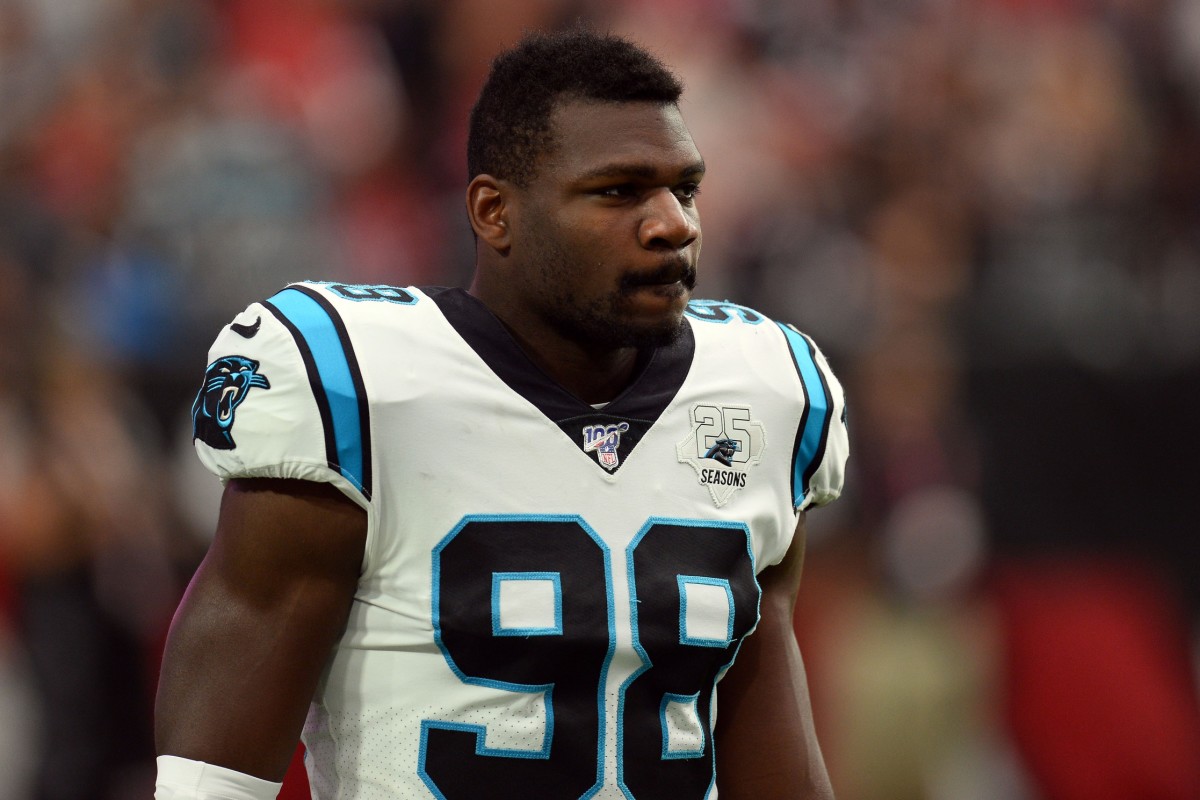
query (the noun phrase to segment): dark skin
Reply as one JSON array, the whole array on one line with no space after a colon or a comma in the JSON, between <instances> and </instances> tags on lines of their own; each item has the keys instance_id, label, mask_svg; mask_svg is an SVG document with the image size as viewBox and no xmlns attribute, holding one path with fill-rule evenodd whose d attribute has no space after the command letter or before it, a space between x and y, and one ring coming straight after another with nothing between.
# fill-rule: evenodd
<instances>
[{"instance_id":1,"label":"dark skin","mask_svg":"<svg viewBox=\"0 0 1200 800\"><path fill-rule=\"evenodd\" d=\"M638 347L609 338L609 327L650 336L657 330L678 328L688 300L702 241L695 197L705 166L676 108L648 103L606 103L572 102L561 106L552 117L557 147L540 159L536 178L523 188L489 175L477 175L467 189L467 208L477 239L477 269L471 289L507 326L547 374L589 403L609 401L631 381ZM584 317L590 312L601 319L588 331L565 330L555 320L564 307Z\"/></svg>"},{"instance_id":2,"label":"dark skin","mask_svg":"<svg viewBox=\"0 0 1200 800\"><path fill-rule=\"evenodd\" d=\"M560 105L552 118L555 148L540 159L535 177L524 188L486 174L475 177L467 190L467 209L477 240L476 276L470 290L503 321L533 360L553 378L587 402L611 401L632 381L638 348L662 340L678 327L691 292L701 241L695 194L705 167L675 106L646 103L615 104L574 101ZM356 587L366 534L366 513L335 488L301 481L244 479L231 481L225 493L215 540L174 619L164 658L156 711L157 752L216 764L269 780L282 781L322 670L344 627ZM761 621L721 683L716 734L719 790L725 800L825 800L833 796L814 733L804 671L791 625L803 559L804 515L785 561L761 572Z\"/></svg>"},{"instance_id":3,"label":"dark skin","mask_svg":"<svg viewBox=\"0 0 1200 800\"><path fill-rule=\"evenodd\" d=\"M247 479L231 481L224 493L216 535L173 620L165 650L156 703L156 743L157 751L215 764L269 780L281 781L293 754L319 675L346 621L357 582L366 535L366 513L331 485L302 481Z\"/></svg>"},{"instance_id":4,"label":"dark skin","mask_svg":"<svg viewBox=\"0 0 1200 800\"><path fill-rule=\"evenodd\" d=\"M764 570L758 577L763 592L760 607L760 621L754 633L743 641L736 661L719 685L719 720L714 732L717 758L717 779L722 800L738 800L800 798L807 800L832 800L834 794L818 742L812 716L805 670L793 628L793 615L801 577L806 539L805 516L802 511L790 549L782 562Z\"/></svg>"}]
</instances>

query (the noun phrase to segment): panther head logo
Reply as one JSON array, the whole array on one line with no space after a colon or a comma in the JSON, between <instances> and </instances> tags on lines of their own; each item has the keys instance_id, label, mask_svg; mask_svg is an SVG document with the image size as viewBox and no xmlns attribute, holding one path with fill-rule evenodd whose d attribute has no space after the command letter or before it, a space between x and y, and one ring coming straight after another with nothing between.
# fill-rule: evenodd
<instances>
[{"instance_id":1,"label":"panther head logo","mask_svg":"<svg viewBox=\"0 0 1200 800\"><path fill-rule=\"evenodd\" d=\"M257 373L259 362L237 355L224 357L207 366L203 384L192 406L193 438L201 440L215 449L230 450L237 447L230 433L234 420L234 411L245 399L250 389L255 387L269 389L270 385L266 377Z\"/></svg>"},{"instance_id":2,"label":"panther head logo","mask_svg":"<svg viewBox=\"0 0 1200 800\"><path fill-rule=\"evenodd\" d=\"M735 453L740 451L741 445L738 441L727 438L722 438L715 441L713 445L708 449L704 457L713 459L726 466L731 466L733 458Z\"/></svg>"}]
</instances>

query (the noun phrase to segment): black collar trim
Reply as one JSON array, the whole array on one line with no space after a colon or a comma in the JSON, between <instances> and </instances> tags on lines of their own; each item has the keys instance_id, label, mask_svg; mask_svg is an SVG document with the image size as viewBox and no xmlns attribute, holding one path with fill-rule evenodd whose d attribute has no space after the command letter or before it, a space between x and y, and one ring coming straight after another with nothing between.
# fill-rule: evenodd
<instances>
[{"instance_id":1,"label":"black collar trim","mask_svg":"<svg viewBox=\"0 0 1200 800\"><path fill-rule=\"evenodd\" d=\"M690 370L695 352L695 338L690 326L685 322L682 336L673 344L641 354L634 379L619 396L598 410L563 387L546 374L524 351L501 321L479 300L460 288L421 288L437 305L454 329L504 383L531 403L583 448L582 429L589 425L629 423L629 430L622 432L618 449L618 465L607 469L615 470L650 427L654 425L678 392Z\"/></svg>"}]
</instances>

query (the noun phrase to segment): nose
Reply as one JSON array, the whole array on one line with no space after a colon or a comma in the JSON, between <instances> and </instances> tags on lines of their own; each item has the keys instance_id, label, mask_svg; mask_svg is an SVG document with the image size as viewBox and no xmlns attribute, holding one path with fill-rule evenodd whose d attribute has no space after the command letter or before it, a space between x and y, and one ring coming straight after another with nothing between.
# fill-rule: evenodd
<instances>
[{"instance_id":1,"label":"nose","mask_svg":"<svg viewBox=\"0 0 1200 800\"><path fill-rule=\"evenodd\" d=\"M701 234L698 214L694 206L684 206L677 195L669 189L664 188L652 193L644 203L645 213L639 226L639 238L643 248L655 250L682 250L697 240Z\"/></svg>"}]
</instances>

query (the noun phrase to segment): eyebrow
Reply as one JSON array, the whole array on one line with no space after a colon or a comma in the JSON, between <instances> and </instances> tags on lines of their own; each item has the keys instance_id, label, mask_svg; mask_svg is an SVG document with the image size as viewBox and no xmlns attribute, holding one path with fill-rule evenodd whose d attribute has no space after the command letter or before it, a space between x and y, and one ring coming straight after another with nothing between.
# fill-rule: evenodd
<instances>
[{"instance_id":1,"label":"eyebrow","mask_svg":"<svg viewBox=\"0 0 1200 800\"><path fill-rule=\"evenodd\" d=\"M622 163L618 162L604 165L578 176L578 180L585 181L629 177L633 177L648 180L655 180L660 174L659 169L647 163L639 162ZM706 164L701 160L688 165L679 171L678 175L680 179L696 176L703 176L706 171Z\"/></svg>"}]
</instances>

